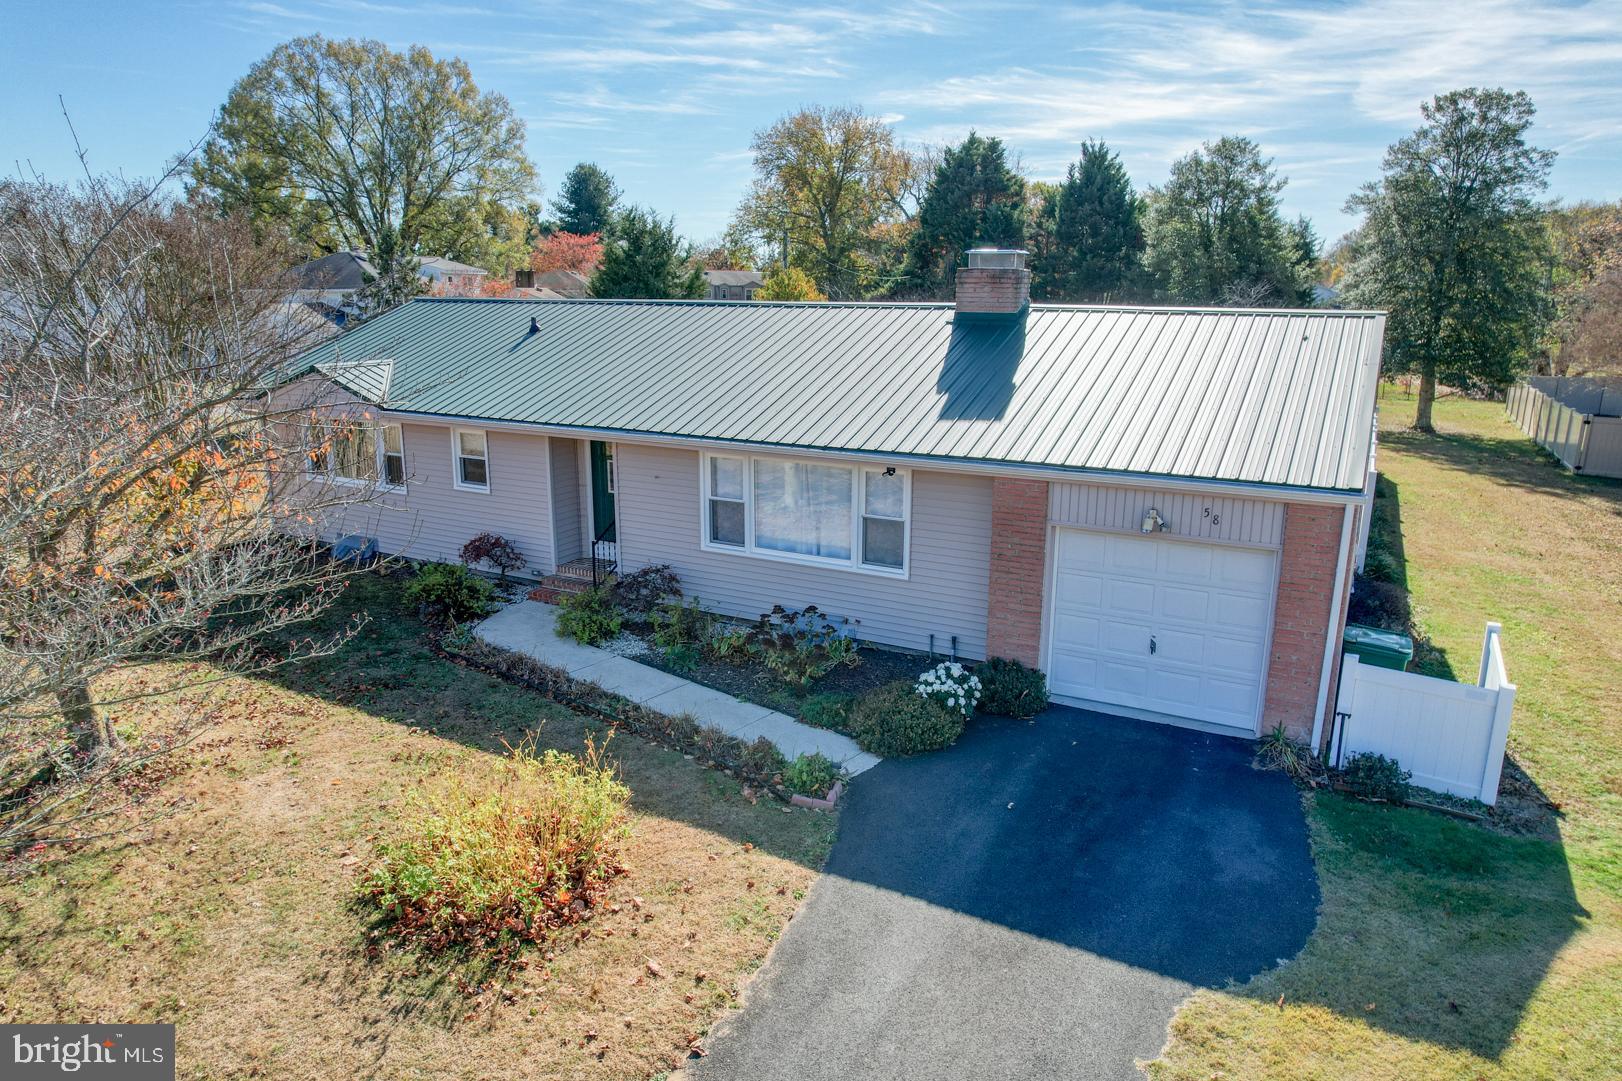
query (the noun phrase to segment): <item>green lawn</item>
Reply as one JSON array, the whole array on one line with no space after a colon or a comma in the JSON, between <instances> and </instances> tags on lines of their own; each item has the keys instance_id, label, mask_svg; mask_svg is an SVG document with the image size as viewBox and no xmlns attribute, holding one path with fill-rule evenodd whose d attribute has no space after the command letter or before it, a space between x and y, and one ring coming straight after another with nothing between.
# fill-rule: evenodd
<instances>
[{"instance_id":1,"label":"green lawn","mask_svg":"<svg viewBox=\"0 0 1622 1081\"><path fill-rule=\"evenodd\" d=\"M1573 477L1521 435L1497 404L1448 399L1437 404L1435 436L1409 432L1413 402L1389 395L1383 399L1380 468L1389 484L1375 528L1400 556L1419 631L1429 640L1421 662L1429 673L1473 680L1484 622L1502 621L1510 677L1519 685L1502 810L1485 828L1418 811L1361 805L1327 793L1305 798L1324 901L1319 926L1300 957L1240 988L1197 994L1174 1019L1168 1045L1148 1072L1161 1079L1264 1078L1614 1079L1622 1059L1622 708L1622 482Z\"/></svg>"}]
</instances>

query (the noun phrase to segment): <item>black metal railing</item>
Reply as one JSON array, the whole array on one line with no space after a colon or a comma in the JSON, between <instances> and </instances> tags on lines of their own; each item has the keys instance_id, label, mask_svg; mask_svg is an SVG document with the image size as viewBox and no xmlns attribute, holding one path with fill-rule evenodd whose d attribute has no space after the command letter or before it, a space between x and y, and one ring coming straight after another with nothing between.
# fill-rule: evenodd
<instances>
[{"instance_id":1,"label":"black metal railing","mask_svg":"<svg viewBox=\"0 0 1622 1081\"><path fill-rule=\"evenodd\" d=\"M610 522L593 539L590 552L593 589L599 588L617 567L617 543L606 539L607 535L614 530L614 523ZM606 551L614 551L614 559L605 559L600 554ZM605 548L604 545L612 545L612 548Z\"/></svg>"}]
</instances>

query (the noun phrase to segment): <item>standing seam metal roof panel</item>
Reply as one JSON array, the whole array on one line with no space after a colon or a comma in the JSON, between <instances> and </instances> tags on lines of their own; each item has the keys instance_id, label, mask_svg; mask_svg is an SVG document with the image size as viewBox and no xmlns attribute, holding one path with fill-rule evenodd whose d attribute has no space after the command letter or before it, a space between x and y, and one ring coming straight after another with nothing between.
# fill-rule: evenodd
<instances>
[{"instance_id":1,"label":"standing seam metal roof panel","mask_svg":"<svg viewBox=\"0 0 1622 1081\"><path fill-rule=\"evenodd\" d=\"M384 407L407 413L827 450L838 450L1360 492L1370 447L1383 314L1375 312L1149 308L1033 305L1024 318L965 317L944 304L484 300L417 299L310 350L299 369L388 360Z\"/></svg>"}]
</instances>

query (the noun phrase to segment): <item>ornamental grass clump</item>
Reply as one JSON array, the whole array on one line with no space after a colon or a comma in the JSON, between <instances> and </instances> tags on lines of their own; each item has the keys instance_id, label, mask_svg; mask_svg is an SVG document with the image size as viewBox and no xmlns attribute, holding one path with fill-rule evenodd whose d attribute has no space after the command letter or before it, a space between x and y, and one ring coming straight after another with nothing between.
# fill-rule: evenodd
<instances>
[{"instance_id":1,"label":"ornamental grass clump","mask_svg":"<svg viewBox=\"0 0 1622 1081\"><path fill-rule=\"evenodd\" d=\"M933 700L967 718L972 715L979 701L982 688L980 679L958 662L943 662L921 674L914 686L915 693L924 698Z\"/></svg>"},{"instance_id":2,"label":"ornamental grass clump","mask_svg":"<svg viewBox=\"0 0 1622 1081\"><path fill-rule=\"evenodd\" d=\"M578 757L550 749L537 755L528 743L513 750L490 785L473 780L466 771L455 770L410 795L393 836L379 843L375 862L361 883L361 898L381 909L397 935L436 951L459 945L507 959L525 942L540 942L555 930L590 918L612 879L623 872L619 851L627 838L629 790L618 779L598 746L588 740L585 753Z\"/></svg>"}]
</instances>

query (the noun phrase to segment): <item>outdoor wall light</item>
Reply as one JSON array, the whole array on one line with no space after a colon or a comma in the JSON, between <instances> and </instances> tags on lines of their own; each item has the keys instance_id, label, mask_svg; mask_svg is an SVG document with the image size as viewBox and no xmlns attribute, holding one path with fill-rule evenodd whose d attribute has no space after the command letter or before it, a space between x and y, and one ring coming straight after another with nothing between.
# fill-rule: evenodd
<instances>
[{"instance_id":1,"label":"outdoor wall light","mask_svg":"<svg viewBox=\"0 0 1622 1081\"><path fill-rule=\"evenodd\" d=\"M891 466L884 469L883 476L888 477L893 477L896 473L896 467Z\"/></svg>"},{"instance_id":2,"label":"outdoor wall light","mask_svg":"<svg viewBox=\"0 0 1622 1081\"><path fill-rule=\"evenodd\" d=\"M1141 529L1142 534L1150 534L1167 529L1169 525L1161 516L1157 509L1152 507L1147 510L1142 520Z\"/></svg>"}]
</instances>

